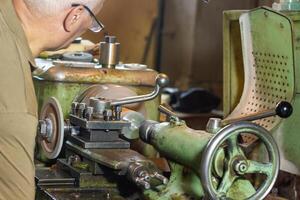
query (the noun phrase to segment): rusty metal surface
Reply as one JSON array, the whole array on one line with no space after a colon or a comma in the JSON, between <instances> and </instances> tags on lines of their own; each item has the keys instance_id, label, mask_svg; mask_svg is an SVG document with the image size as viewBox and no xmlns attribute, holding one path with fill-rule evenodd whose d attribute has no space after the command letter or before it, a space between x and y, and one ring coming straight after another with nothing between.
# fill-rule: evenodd
<instances>
[{"instance_id":1,"label":"rusty metal surface","mask_svg":"<svg viewBox=\"0 0 300 200\"><path fill-rule=\"evenodd\" d=\"M79 200L77 199L84 200L103 200L107 199L108 200L126 200L118 194L116 190L107 188L103 189L89 189L69 188L59 188L61 189L55 188L49 188L42 191L45 194L41 195L43 194L38 195L36 199L41 200Z\"/></svg>"},{"instance_id":2,"label":"rusty metal surface","mask_svg":"<svg viewBox=\"0 0 300 200\"><path fill-rule=\"evenodd\" d=\"M121 170L127 167L129 163L133 162L134 161L138 161L145 160L146 158L140 154L132 150L128 149L84 149L70 142L67 142L67 147L69 148L80 155L85 157L105 166L115 170Z\"/></svg>"},{"instance_id":3,"label":"rusty metal surface","mask_svg":"<svg viewBox=\"0 0 300 200\"><path fill-rule=\"evenodd\" d=\"M44 187L59 186L64 187L68 186L70 187L75 186L75 178L70 176L70 175L65 172L61 170L62 171L55 170L55 168L50 168L44 167L46 168L40 168L38 167L36 171L35 179L36 179L37 186Z\"/></svg>"},{"instance_id":4,"label":"rusty metal surface","mask_svg":"<svg viewBox=\"0 0 300 200\"><path fill-rule=\"evenodd\" d=\"M45 72L39 75L34 76L34 79L42 80L47 81L79 83L84 84L92 84L111 83L124 85L141 86L155 86L155 79L158 73L150 69L144 70L129 70L121 69L123 70L113 69L103 69L76 67L68 67L61 64L51 68Z\"/></svg>"}]
</instances>

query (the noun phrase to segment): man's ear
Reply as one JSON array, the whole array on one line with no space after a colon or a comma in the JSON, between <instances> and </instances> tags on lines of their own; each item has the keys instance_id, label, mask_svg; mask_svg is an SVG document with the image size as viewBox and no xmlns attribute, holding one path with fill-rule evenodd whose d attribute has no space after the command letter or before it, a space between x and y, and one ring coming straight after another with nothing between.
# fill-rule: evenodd
<instances>
[{"instance_id":1,"label":"man's ear","mask_svg":"<svg viewBox=\"0 0 300 200\"><path fill-rule=\"evenodd\" d=\"M68 32L72 32L72 30L77 29L78 24L79 26L79 21L82 19L84 11L84 7L82 6L79 6L75 7L71 10L70 11L66 17L64 21L64 29Z\"/></svg>"}]
</instances>

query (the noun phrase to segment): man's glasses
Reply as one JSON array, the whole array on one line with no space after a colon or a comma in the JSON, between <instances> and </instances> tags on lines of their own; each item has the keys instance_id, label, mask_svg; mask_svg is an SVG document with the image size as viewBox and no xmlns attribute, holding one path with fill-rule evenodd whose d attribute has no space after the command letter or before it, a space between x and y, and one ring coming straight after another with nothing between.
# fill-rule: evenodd
<instances>
[{"instance_id":1,"label":"man's glasses","mask_svg":"<svg viewBox=\"0 0 300 200\"><path fill-rule=\"evenodd\" d=\"M82 6L88 11L92 18L92 23L89 29L93 32L97 33L102 31L104 29L104 25L99 21L95 15L91 10L90 8L84 5L80 4L72 4L72 7Z\"/></svg>"}]
</instances>

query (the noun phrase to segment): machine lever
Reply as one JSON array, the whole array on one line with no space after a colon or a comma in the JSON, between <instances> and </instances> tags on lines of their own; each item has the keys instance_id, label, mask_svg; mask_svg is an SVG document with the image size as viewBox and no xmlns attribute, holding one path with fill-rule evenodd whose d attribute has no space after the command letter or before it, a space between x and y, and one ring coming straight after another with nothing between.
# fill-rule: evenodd
<instances>
[{"instance_id":1,"label":"machine lever","mask_svg":"<svg viewBox=\"0 0 300 200\"><path fill-rule=\"evenodd\" d=\"M175 114L177 113L175 113L166 107L162 105L160 105L158 109L160 113L162 113L166 115L170 120L172 118L176 121L180 121L179 117Z\"/></svg>"},{"instance_id":2,"label":"machine lever","mask_svg":"<svg viewBox=\"0 0 300 200\"><path fill-rule=\"evenodd\" d=\"M176 118L176 114L172 111L166 107L162 105L160 105L158 109L159 109L160 112L168 116L168 117L175 116Z\"/></svg>"},{"instance_id":3,"label":"machine lever","mask_svg":"<svg viewBox=\"0 0 300 200\"><path fill-rule=\"evenodd\" d=\"M276 116L276 115L282 118L287 118L291 116L293 112L293 108L291 104L290 103L285 101L282 101L278 103L275 108L266 110L258 113L250 114L246 116L238 118L234 118L230 119L222 120L222 124L223 126L237 122L244 121L253 121L269 117Z\"/></svg>"},{"instance_id":4,"label":"machine lever","mask_svg":"<svg viewBox=\"0 0 300 200\"><path fill-rule=\"evenodd\" d=\"M164 74L159 74L156 78L156 83L154 91L149 94L139 96L129 97L121 99L114 100L109 104L112 106L119 106L131 104L136 103L143 102L151 100L155 98L160 94L161 90L169 84L169 78Z\"/></svg>"}]
</instances>

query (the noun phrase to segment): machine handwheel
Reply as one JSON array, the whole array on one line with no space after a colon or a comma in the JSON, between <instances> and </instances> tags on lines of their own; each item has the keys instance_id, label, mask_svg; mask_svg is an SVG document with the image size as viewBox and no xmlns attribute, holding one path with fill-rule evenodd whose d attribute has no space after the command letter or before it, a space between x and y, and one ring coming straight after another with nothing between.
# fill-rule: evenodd
<instances>
[{"instance_id":1,"label":"machine handwheel","mask_svg":"<svg viewBox=\"0 0 300 200\"><path fill-rule=\"evenodd\" d=\"M201 165L201 179L205 190L210 199L227 199L227 193L238 178L244 178L248 174L264 174L266 178L262 184L256 189L256 193L246 199L251 200L260 200L266 197L274 185L279 171L279 151L276 142L268 131L262 127L250 122L238 122L227 126L220 130L209 142L203 154ZM258 137L260 141L266 148L268 155L269 162L259 162L247 158L238 143L238 136L243 133L252 134ZM221 179L217 185L213 183L213 178L214 159L220 149L226 145L225 149L226 161L224 164L224 170Z\"/></svg>"},{"instance_id":2,"label":"machine handwheel","mask_svg":"<svg viewBox=\"0 0 300 200\"><path fill-rule=\"evenodd\" d=\"M43 153L48 159L56 159L59 155L61 151L63 145L64 137L64 121L62 109L59 102L56 98L52 97L50 97L44 104L41 110L41 112L39 117L39 121L38 140L40 145L41 145Z\"/></svg>"}]
</instances>

